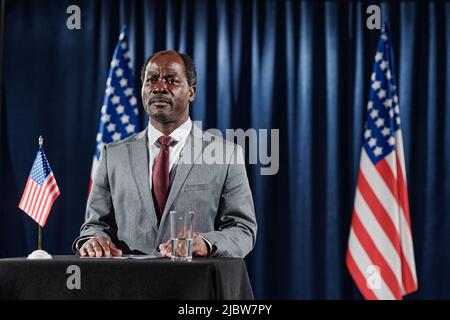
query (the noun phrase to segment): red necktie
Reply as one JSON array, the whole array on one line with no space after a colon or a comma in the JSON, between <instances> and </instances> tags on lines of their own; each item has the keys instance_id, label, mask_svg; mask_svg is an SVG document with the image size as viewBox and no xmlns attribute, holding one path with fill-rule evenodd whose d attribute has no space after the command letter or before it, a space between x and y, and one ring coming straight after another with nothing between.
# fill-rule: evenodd
<instances>
[{"instance_id":1,"label":"red necktie","mask_svg":"<svg viewBox=\"0 0 450 320\"><path fill-rule=\"evenodd\" d=\"M158 155L154 164L152 176L152 193L155 205L157 216L159 221L161 220L164 210L169 190L170 179L169 174L169 147L173 140L170 136L161 136L158 140L160 147L160 151Z\"/></svg>"}]
</instances>

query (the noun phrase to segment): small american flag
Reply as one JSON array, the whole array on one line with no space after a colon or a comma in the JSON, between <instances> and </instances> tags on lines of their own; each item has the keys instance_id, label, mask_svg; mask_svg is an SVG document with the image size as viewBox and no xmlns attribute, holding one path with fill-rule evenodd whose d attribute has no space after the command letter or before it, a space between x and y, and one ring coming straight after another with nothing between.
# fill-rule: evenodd
<instances>
[{"instance_id":1,"label":"small american flag","mask_svg":"<svg viewBox=\"0 0 450 320\"><path fill-rule=\"evenodd\" d=\"M39 148L36 158L34 162L21 200L18 207L25 212L42 227L44 227L48 216L54 202L60 194L60 192L49 163L42 148Z\"/></svg>"},{"instance_id":2,"label":"small american flag","mask_svg":"<svg viewBox=\"0 0 450 320\"><path fill-rule=\"evenodd\" d=\"M98 163L103 146L108 143L124 139L138 131L138 113L137 100L135 94L135 90L133 74L128 44L127 29L123 27L113 55L107 80L103 104L101 108L100 124L96 140L96 146L91 173L90 185L89 190L90 190L97 168Z\"/></svg>"},{"instance_id":3,"label":"small american flag","mask_svg":"<svg viewBox=\"0 0 450 320\"><path fill-rule=\"evenodd\" d=\"M397 90L394 74L392 51L387 26L385 25L378 43L371 81L371 85L360 162L346 262L351 275L365 299L402 299L404 295L415 291L418 287L415 264L408 198L405 163Z\"/></svg>"}]
</instances>

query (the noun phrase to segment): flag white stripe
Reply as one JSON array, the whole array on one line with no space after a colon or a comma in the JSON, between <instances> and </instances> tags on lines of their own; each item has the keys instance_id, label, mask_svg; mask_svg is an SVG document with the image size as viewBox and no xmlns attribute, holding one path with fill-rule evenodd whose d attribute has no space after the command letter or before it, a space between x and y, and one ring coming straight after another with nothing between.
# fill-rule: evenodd
<instances>
[{"instance_id":1,"label":"flag white stripe","mask_svg":"<svg viewBox=\"0 0 450 320\"><path fill-rule=\"evenodd\" d=\"M26 188L24 192L23 201L19 207L23 210L25 210L27 204L29 200L29 198L31 187L31 181L30 177L27 182Z\"/></svg>"},{"instance_id":2,"label":"flag white stripe","mask_svg":"<svg viewBox=\"0 0 450 320\"><path fill-rule=\"evenodd\" d=\"M396 148L397 154L400 164L402 170L402 174L404 178L405 183L405 187L407 184L406 169L405 165L404 150L402 135L402 134L401 130L397 130L395 133L396 144Z\"/></svg>"},{"instance_id":3,"label":"flag white stripe","mask_svg":"<svg viewBox=\"0 0 450 320\"><path fill-rule=\"evenodd\" d=\"M376 169L373 165L366 152L363 147L361 157L360 169L364 175L366 179L370 185L372 190L379 201L388 214L392 222L395 227L395 232L399 235L399 219L398 221L399 207L397 201L392 194L390 190Z\"/></svg>"},{"instance_id":4,"label":"flag white stripe","mask_svg":"<svg viewBox=\"0 0 450 320\"><path fill-rule=\"evenodd\" d=\"M379 251L382 255L393 272L399 284L402 282L401 271L401 260L394 246L382 228L364 199L361 194L359 188L357 188L354 205L356 214L357 214L361 223Z\"/></svg>"},{"instance_id":5,"label":"flag white stripe","mask_svg":"<svg viewBox=\"0 0 450 320\"><path fill-rule=\"evenodd\" d=\"M56 184L56 179L50 179L54 177L53 176L51 173L44 181L42 187L44 191L43 196L39 201L39 211L36 212L36 220L39 221L41 220L41 217L43 213L44 205L45 202L50 190L52 186Z\"/></svg>"},{"instance_id":6,"label":"flag white stripe","mask_svg":"<svg viewBox=\"0 0 450 320\"><path fill-rule=\"evenodd\" d=\"M365 276L367 276L367 272L368 267L373 265L373 263L362 246L355 234L352 227L350 231L349 244L349 248L350 252L353 257L356 264L361 273ZM380 289L375 290L371 290L375 295L379 299L392 300L396 299L385 282L382 276L380 278Z\"/></svg>"},{"instance_id":7,"label":"flag white stripe","mask_svg":"<svg viewBox=\"0 0 450 320\"><path fill-rule=\"evenodd\" d=\"M34 199L36 195L36 193L35 191L37 187L37 183L33 182L35 181L31 179L32 180L31 183L32 183L31 187L30 196L30 200L26 207L24 211L28 213L30 210L33 203Z\"/></svg>"},{"instance_id":8,"label":"flag white stripe","mask_svg":"<svg viewBox=\"0 0 450 320\"><path fill-rule=\"evenodd\" d=\"M408 264L410 269L415 283L417 283L417 279L415 262L412 235L408 224L405 218L403 211L401 209L400 220L400 227L401 232L400 233L401 245L404 256Z\"/></svg>"},{"instance_id":9,"label":"flag white stripe","mask_svg":"<svg viewBox=\"0 0 450 320\"><path fill-rule=\"evenodd\" d=\"M38 204L37 202L41 195L43 191L43 190L40 185L36 183L35 196L35 197L33 200L32 204L28 213L29 215L35 219L36 219L36 217L34 213Z\"/></svg>"},{"instance_id":10,"label":"flag white stripe","mask_svg":"<svg viewBox=\"0 0 450 320\"><path fill-rule=\"evenodd\" d=\"M31 201L32 195L33 184L33 180L32 182L31 178L27 188L27 197L26 201L21 209L26 212L28 207Z\"/></svg>"},{"instance_id":11,"label":"flag white stripe","mask_svg":"<svg viewBox=\"0 0 450 320\"><path fill-rule=\"evenodd\" d=\"M47 198L43 212L47 213L42 217L41 216L41 221L43 221L48 215L50 208L50 206L55 199L59 196L59 189L57 185L56 187L53 191Z\"/></svg>"},{"instance_id":12,"label":"flag white stripe","mask_svg":"<svg viewBox=\"0 0 450 320\"><path fill-rule=\"evenodd\" d=\"M45 194L46 190L45 191L45 186L49 178L50 177L47 177L39 188L39 192L37 198L35 202L34 208L30 211L30 215L36 219L34 220L39 220L39 216L40 214L39 209L42 203L42 200Z\"/></svg>"}]
</instances>

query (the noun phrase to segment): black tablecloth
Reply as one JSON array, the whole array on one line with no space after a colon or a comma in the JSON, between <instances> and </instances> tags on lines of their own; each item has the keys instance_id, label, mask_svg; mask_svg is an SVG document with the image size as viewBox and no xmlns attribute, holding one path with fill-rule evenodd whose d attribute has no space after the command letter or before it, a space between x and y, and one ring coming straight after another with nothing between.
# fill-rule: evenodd
<instances>
[{"instance_id":1,"label":"black tablecloth","mask_svg":"<svg viewBox=\"0 0 450 320\"><path fill-rule=\"evenodd\" d=\"M76 256L54 256L52 260L28 260L24 258L16 258L0 259L0 299L254 299L244 259L218 258L195 258L190 262L173 262L167 258L137 260L129 259L123 260L104 258L95 259L91 258L80 258ZM80 279L81 289L75 289L69 290L66 282L73 273L67 273L68 267L74 264L80 268Z\"/></svg>"}]
</instances>

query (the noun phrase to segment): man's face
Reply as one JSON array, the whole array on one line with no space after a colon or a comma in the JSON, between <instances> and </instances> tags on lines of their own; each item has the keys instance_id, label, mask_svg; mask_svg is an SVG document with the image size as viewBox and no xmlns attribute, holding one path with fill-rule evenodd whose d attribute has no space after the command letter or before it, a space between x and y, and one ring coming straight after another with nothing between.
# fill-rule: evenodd
<instances>
[{"instance_id":1,"label":"man's face","mask_svg":"<svg viewBox=\"0 0 450 320\"><path fill-rule=\"evenodd\" d=\"M141 93L144 107L151 119L160 123L178 122L188 118L188 104L194 100L195 96L195 86L189 86L187 81L184 62L180 56L173 52L164 52L156 55L149 61L145 71L144 81Z\"/></svg>"}]
</instances>

